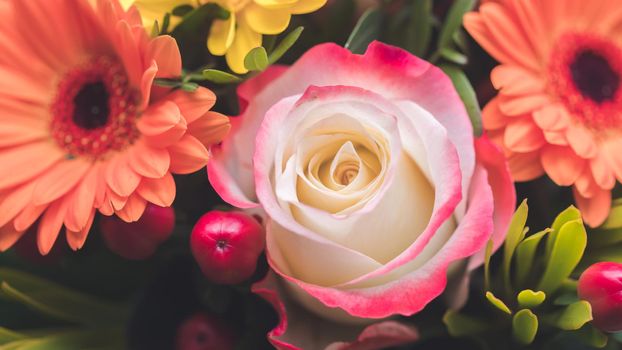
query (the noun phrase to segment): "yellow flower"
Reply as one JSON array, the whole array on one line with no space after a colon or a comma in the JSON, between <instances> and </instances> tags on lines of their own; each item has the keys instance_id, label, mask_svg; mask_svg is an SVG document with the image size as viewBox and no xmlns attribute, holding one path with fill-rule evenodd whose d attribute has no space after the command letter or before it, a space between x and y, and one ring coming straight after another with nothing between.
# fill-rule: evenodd
<instances>
[{"instance_id":1,"label":"yellow flower","mask_svg":"<svg viewBox=\"0 0 622 350\"><path fill-rule=\"evenodd\" d=\"M195 5L199 2L195 0L120 0L122 6L126 9L133 5L134 5L140 10L143 24L147 29L151 33L151 28L156 20L162 25L162 21L165 13L170 12L177 7L181 5ZM171 28L177 25L181 21L181 17L171 16L170 21Z\"/></svg>"},{"instance_id":2,"label":"yellow flower","mask_svg":"<svg viewBox=\"0 0 622 350\"><path fill-rule=\"evenodd\" d=\"M207 42L207 47L212 54L220 56L225 55L228 64L232 71L241 74L248 72L244 65L244 58L252 48L262 46L262 34L273 35L283 32L288 26L292 15L308 13L315 11L323 6L327 0L199 0L199 4L215 3L229 11L231 16L225 20L215 20L212 25ZM122 0L126 6L133 3L139 8L143 17L143 24L148 25L153 24L154 20L161 18L165 12L170 11L177 6L184 4L194 5L197 1L185 0Z\"/></svg>"}]
</instances>

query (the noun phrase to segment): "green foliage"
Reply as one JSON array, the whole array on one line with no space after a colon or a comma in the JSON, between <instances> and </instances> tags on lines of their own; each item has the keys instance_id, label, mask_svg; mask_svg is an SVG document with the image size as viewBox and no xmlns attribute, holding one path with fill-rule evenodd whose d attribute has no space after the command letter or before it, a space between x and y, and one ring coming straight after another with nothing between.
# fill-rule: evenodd
<instances>
[{"instance_id":1,"label":"green foliage","mask_svg":"<svg viewBox=\"0 0 622 350\"><path fill-rule=\"evenodd\" d=\"M297 42L301 35L304 29L305 28L301 26L296 28L286 35L273 50L268 50L270 53L268 57L269 64L274 64Z\"/></svg>"},{"instance_id":2,"label":"green foliage","mask_svg":"<svg viewBox=\"0 0 622 350\"><path fill-rule=\"evenodd\" d=\"M100 300L94 297L77 292L54 283L23 272L6 268L0 268L0 297L23 305L56 321L54 327L15 331L0 327L0 349L40 350L83 349L116 349L123 348L125 333L124 327L128 319L127 308L123 306Z\"/></svg>"},{"instance_id":3,"label":"green foliage","mask_svg":"<svg viewBox=\"0 0 622 350\"><path fill-rule=\"evenodd\" d=\"M265 47L255 47L245 56L244 61L245 68L251 71L262 71L266 69L269 65L268 56Z\"/></svg>"},{"instance_id":4,"label":"green foliage","mask_svg":"<svg viewBox=\"0 0 622 350\"><path fill-rule=\"evenodd\" d=\"M512 330L513 338L519 343L523 345L527 345L532 343L537 333L538 329L538 318L531 310L527 309L522 309L515 314L512 320Z\"/></svg>"},{"instance_id":5,"label":"green foliage","mask_svg":"<svg viewBox=\"0 0 622 350\"><path fill-rule=\"evenodd\" d=\"M382 24L382 13L380 9L376 8L370 8L361 17L350 35L344 47L355 53L360 54L364 53L368 45L374 40L379 38Z\"/></svg>"},{"instance_id":6,"label":"green foliage","mask_svg":"<svg viewBox=\"0 0 622 350\"><path fill-rule=\"evenodd\" d=\"M559 214L549 228L530 235L526 226L528 211L527 202L523 201L516 211L510 222L502 251L504 255L498 259L491 259L491 243L487 243L484 267L485 290L483 294L485 303L494 306L478 313L478 326L472 329L462 324L475 317L453 311L447 314L444 320L452 335L458 334L473 337L493 348L511 347L507 338L499 336L504 328L511 332L514 344L524 346L539 342L543 344L561 339L578 339L591 346L602 346L606 341L605 336L594 329L589 323L592 319L591 308L588 302L578 300L576 294L577 282L570 277L583 256L587 241L587 235L579 212L575 207L570 207ZM498 261L499 266L495 266L494 261Z\"/></svg>"},{"instance_id":7,"label":"green foliage","mask_svg":"<svg viewBox=\"0 0 622 350\"><path fill-rule=\"evenodd\" d=\"M474 135L481 136L482 132L481 110L474 90L469 80L461 69L452 64L443 64L439 67L448 75L465 106L473 128Z\"/></svg>"}]
</instances>

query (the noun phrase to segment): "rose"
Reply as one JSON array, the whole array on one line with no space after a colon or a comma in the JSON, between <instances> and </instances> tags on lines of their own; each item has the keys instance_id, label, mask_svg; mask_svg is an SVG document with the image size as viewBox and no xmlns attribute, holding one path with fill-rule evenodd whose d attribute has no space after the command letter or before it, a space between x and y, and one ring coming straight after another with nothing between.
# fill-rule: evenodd
<instances>
[{"instance_id":1,"label":"rose","mask_svg":"<svg viewBox=\"0 0 622 350\"><path fill-rule=\"evenodd\" d=\"M515 203L515 195L503 156L485 137L474 140L470 123L464 107L450 81L442 71L400 49L373 42L364 55L355 55L333 44L323 44L312 49L290 68L274 67L242 85L238 91L244 110L240 118L234 118L231 135L215 152L208 169L211 183L219 194L230 204L243 208L261 207L267 213L267 253L270 266L284 279L296 298L317 311L321 305L341 308L351 315L368 318L380 318L395 314L410 315L420 310L445 289L449 265L470 257L468 269L482 264L484 244L492 237L495 249L501 243Z\"/></svg>"}]
</instances>

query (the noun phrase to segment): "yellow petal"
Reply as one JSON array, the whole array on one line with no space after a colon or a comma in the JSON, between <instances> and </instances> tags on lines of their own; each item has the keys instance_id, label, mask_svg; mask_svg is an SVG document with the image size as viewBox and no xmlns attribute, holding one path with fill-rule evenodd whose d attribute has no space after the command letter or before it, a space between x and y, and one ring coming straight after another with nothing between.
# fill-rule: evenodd
<instances>
[{"instance_id":1,"label":"yellow petal","mask_svg":"<svg viewBox=\"0 0 622 350\"><path fill-rule=\"evenodd\" d=\"M244 59L248 52L254 48L262 45L262 38L261 34L254 31L242 17L238 21L239 24L236 30L235 37L233 43L226 53L226 61L233 72L240 74L248 72L244 65Z\"/></svg>"},{"instance_id":2,"label":"yellow petal","mask_svg":"<svg viewBox=\"0 0 622 350\"><path fill-rule=\"evenodd\" d=\"M298 2L300 2L300 0L254 0L254 3L268 9L277 9L288 8L294 5Z\"/></svg>"},{"instance_id":3,"label":"yellow petal","mask_svg":"<svg viewBox=\"0 0 622 350\"><path fill-rule=\"evenodd\" d=\"M289 9L268 9L253 3L248 6L244 11L244 14L246 21L251 28L256 32L264 34L278 34L284 31L288 27L291 17Z\"/></svg>"},{"instance_id":4,"label":"yellow petal","mask_svg":"<svg viewBox=\"0 0 622 350\"><path fill-rule=\"evenodd\" d=\"M224 55L234 42L236 19L235 15L232 12L228 20L214 20L213 24L212 24L208 39L207 44L209 50L212 54L221 56Z\"/></svg>"},{"instance_id":5,"label":"yellow petal","mask_svg":"<svg viewBox=\"0 0 622 350\"><path fill-rule=\"evenodd\" d=\"M294 6L289 9L292 14L301 14L310 13L315 11L322 7L326 4L327 0L299 0Z\"/></svg>"}]
</instances>

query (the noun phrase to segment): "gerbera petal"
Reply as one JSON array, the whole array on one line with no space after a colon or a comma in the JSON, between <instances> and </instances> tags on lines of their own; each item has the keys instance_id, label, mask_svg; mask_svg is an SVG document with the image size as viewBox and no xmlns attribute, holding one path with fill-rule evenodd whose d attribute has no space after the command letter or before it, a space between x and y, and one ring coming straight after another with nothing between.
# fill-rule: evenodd
<instances>
[{"instance_id":1,"label":"gerbera petal","mask_svg":"<svg viewBox=\"0 0 622 350\"><path fill-rule=\"evenodd\" d=\"M181 119L181 114L177 105L170 101L163 101L163 102L150 106L144 113L136 124L139 131L144 135L150 136L163 134L177 125Z\"/></svg>"},{"instance_id":2,"label":"gerbera petal","mask_svg":"<svg viewBox=\"0 0 622 350\"><path fill-rule=\"evenodd\" d=\"M232 12L227 20L221 20L217 19L213 21L207 42L207 46L210 52L214 55L220 56L224 55L233 43L235 36L236 20L235 13Z\"/></svg>"},{"instance_id":3,"label":"gerbera petal","mask_svg":"<svg viewBox=\"0 0 622 350\"><path fill-rule=\"evenodd\" d=\"M83 178L92 165L91 161L82 158L78 158L73 160L66 160L58 163L38 179L34 191L32 200L35 205L39 205L52 202L66 194L69 191Z\"/></svg>"},{"instance_id":4,"label":"gerbera petal","mask_svg":"<svg viewBox=\"0 0 622 350\"><path fill-rule=\"evenodd\" d=\"M161 148L151 147L140 141L139 141L128 151L129 163L134 171L140 175L151 178L159 178L165 175L168 171L170 164L170 155L167 149Z\"/></svg>"},{"instance_id":5,"label":"gerbera petal","mask_svg":"<svg viewBox=\"0 0 622 350\"><path fill-rule=\"evenodd\" d=\"M14 245L25 233L25 231L18 231L14 229L13 225L4 225L0 230L0 252L4 252Z\"/></svg>"},{"instance_id":6,"label":"gerbera petal","mask_svg":"<svg viewBox=\"0 0 622 350\"><path fill-rule=\"evenodd\" d=\"M95 210L91 210L91 214L89 215L86 223L83 229L79 231L72 231L68 229L66 231L66 238L69 245L74 251L76 251L82 248L85 242L95 217Z\"/></svg>"},{"instance_id":7,"label":"gerbera petal","mask_svg":"<svg viewBox=\"0 0 622 350\"><path fill-rule=\"evenodd\" d=\"M0 207L0 227L4 226L8 223L32 201L32 194L35 186L35 182L31 181L11 190L1 196Z\"/></svg>"},{"instance_id":8,"label":"gerbera petal","mask_svg":"<svg viewBox=\"0 0 622 350\"><path fill-rule=\"evenodd\" d=\"M49 122L43 119L25 118L21 114L18 119L13 115L10 122L2 120L2 126L0 129L0 147L8 147L17 146L28 142L39 141L49 136ZM2 114L12 114L3 109ZM32 107L30 108L34 109L37 107Z\"/></svg>"},{"instance_id":9,"label":"gerbera petal","mask_svg":"<svg viewBox=\"0 0 622 350\"><path fill-rule=\"evenodd\" d=\"M556 131L561 130L567 127L569 123L569 117L565 108L558 104L553 103L544 107L533 112L533 116L534 120L538 126L544 130L549 131Z\"/></svg>"},{"instance_id":10,"label":"gerbera petal","mask_svg":"<svg viewBox=\"0 0 622 350\"><path fill-rule=\"evenodd\" d=\"M142 215L146 207L147 203L145 199L140 196L136 194L129 197L124 207L120 210L116 211L117 216L126 222L130 223L138 220Z\"/></svg>"},{"instance_id":11,"label":"gerbera petal","mask_svg":"<svg viewBox=\"0 0 622 350\"><path fill-rule=\"evenodd\" d=\"M203 117L188 125L188 132L206 146L214 145L222 141L231 128L231 125L228 117L217 112L209 111Z\"/></svg>"},{"instance_id":12,"label":"gerbera petal","mask_svg":"<svg viewBox=\"0 0 622 350\"><path fill-rule=\"evenodd\" d=\"M521 118L512 119L505 129L504 138L504 143L511 151L523 153L534 151L546 144L546 141L541 131L529 117L519 117Z\"/></svg>"},{"instance_id":13,"label":"gerbera petal","mask_svg":"<svg viewBox=\"0 0 622 350\"><path fill-rule=\"evenodd\" d=\"M590 198L583 197L575 188L573 191L576 203L581 212L584 222L588 224L591 227L596 227L602 224L606 219L609 213L611 205L611 193L607 190L600 190Z\"/></svg>"},{"instance_id":14,"label":"gerbera petal","mask_svg":"<svg viewBox=\"0 0 622 350\"><path fill-rule=\"evenodd\" d=\"M272 35L282 33L288 26L291 18L290 9L286 8L276 9L269 9L256 4L257 3L250 3L243 11L246 21L253 31L260 33Z\"/></svg>"},{"instance_id":15,"label":"gerbera petal","mask_svg":"<svg viewBox=\"0 0 622 350\"><path fill-rule=\"evenodd\" d=\"M63 220L69 203L65 200L60 200L52 203L47 209L43 215L41 220L39 223L37 238L37 243L39 250L42 255L47 255L56 241L63 223Z\"/></svg>"},{"instance_id":16,"label":"gerbera petal","mask_svg":"<svg viewBox=\"0 0 622 350\"><path fill-rule=\"evenodd\" d=\"M570 186L575 182L587 164L585 160L577 156L570 147L549 145L549 146L543 148L541 156L542 164L547 173L552 180L559 185L564 186Z\"/></svg>"},{"instance_id":17,"label":"gerbera petal","mask_svg":"<svg viewBox=\"0 0 622 350\"><path fill-rule=\"evenodd\" d=\"M616 178L613 170L608 164L603 152L599 152L599 154L594 158L590 160L590 167L594 178L596 182L601 188L605 189L610 190L614 187L616 182Z\"/></svg>"},{"instance_id":18,"label":"gerbera petal","mask_svg":"<svg viewBox=\"0 0 622 350\"><path fill-rule=\"evenodd\" d=\"M540 150L527 153L513 153L508 159L508 164L511 170L513 179L516 181L528 181L536 179L544 174L544 169L540 161Z\"/></svg>"},{"instance_id":19,"label":"gerbera petal","mask_svg":"<svg viewBox=\"0 0 622 350\"><path fill-rule=\"evenodd\" d=\"M115 193L120 196L127 197L134 191L140 182L141 176L133 170L129 163L129 157L122 155L118 155L108 163L105 172L106 182Z\"/></svg>"},{"instance_id":20,"label":"gerbera petal","mask_svg":"<svg viewBox=\"0 0 622 350\"><path fill-rule=\"evenodd\" d=\"M243 74L248 72L244 64L244 59L246 56L253 48L261 46L262 42L262 38L261 34L254 31L243 18L240 18L238 25L236 29L234 41L226 54L226 60L232 71L239 74Z\"/></svg>"},{"instance_id":21,"label":"gerbera petal","mask_svg":"<svg viewBox=\"0 0 622 350\"><path fill-rule=\"evenodd\" d=\"M70 202L71 202L64 222L67 229L74 232L78 232L82 231L89 221L89 217L93 211L97 186L99 180L101 167L97 165L92 167L89 172L78 186L73 191Z\"/></svg>"},{"instance_id":22,"label":"gerbera petal","mask_svg":"<svg viewBox=\"0 0 622 350\"><path fill-rule=\"evenodd\" d=\"M188 92L181 90L176 91L167 96L167 100L174 102L178 107L182 115L186 120L189 125L201 117L214 106L216 99L215 94L210 90L200 86L195 92Z\"/></svg>"},{"instance_id":23,"label":"gerbera petal","mask_svg":"<svg viewBox=\"0 0 622 350\"><path fill-rule=\"evenodd\" d=\"M182 65L180 52L175 39L167 35L161 35L150 41L145 52L145 62L151 62L153 59L158 65L158 70L157 77L177 77L181 75L181 69Z\"/></svg>"},{"instance_id":24,"label":"gerbera petal","mask_svg":"<svg viewBox=\"0 0 622 350\"><path fill-rule=\"evenodd\" d=\"M581 125L574 125L569 127L566 131L566 138L568 141L568 143L576 153L578 155L584 158L591 158L595 157L599 150L593 135L591 132Z\"/></svg>"},{"instance_id":25,"label":"gerbera petal","mask_svg":"<svg viewBox=\"0 0 622 350\"><path fill-rule=\"evenodd\" d=\"M141 78L140 84L141 90L142 99L142 103L141 107L144 108L147 106L151 98L151 92L154 80L158 71L158 67L156 62L152 61L149 66L144 72Z\"/></svg>"},{"instance_id":26,"label":"gerbera petal","mask_svg":"<svg viewBox=\"0 0 622 350\"><path fill-rule=\"evenodd\" d=\"M198 140L194 137L186 134L181 140L169 148L171 156L171 162L170 171L177 174L186 174L194 172L205 166L210 156L206 147Z\"/></svg>"},{"instance_id":27,"label":"gerbera petal","mask_svg":"<svg viewBox=\"0 0 622 350\"><path fill-rule=\"evenodd\" d=\"M483 124L485 129L489 130L493 130L500 129L506 126L509 120L499 109L498 102L499 104L498 98L496 97L489 101L485 106L482 111L482 118Z\"/></svg>"},{"instance_id":28,"label":"gerbera petal","mask_svg":"<svg viewBox=\"0 0 622 350\"><path fill-rule=\"evenodd\" d=\"M35 222L43 213L49 206L49 204L39 205L41 206L36 206L29 204L14 218L13 224L14 228L19 231L24 231L31 227Z\"/></svg>"},{"instance_id":29,"label":"gerbera petal","mask_svg":"<svg viewBox=\"0 0 622 350\"><path fill-rule=\"evenodd\" d=\"M550 103L549 97L543 94L533 94L524 96L508 98L501 98L499 106L501 111L505 114L509 116L515 116L530 113Z\"/></svg>"},{"instance_id":30,"label":"gerbera petal","mask_svg":"<svg viewBox=\"0 0 622 350\"><path fill-rule=\"evenodd\" d=\"M610 168L613 170L618 181L622 182L622 154L619 152L622 148L622 140L617 138L613 138L606 141L603 145L603 151L605 155L605 158Z\"/></svg>"},{"instance_id":31,"label":"gerbera petal","mask_svg":"<svg viewBox=\"0 0 622 350\"><path fill-rule=\"evenodd\" d=\"M568 142L566 138L566 133L563 131L544 131L544 136L548 143L555 145L564 146L568 145Z\"/></svg>"},{"instance_id":32,"label":"gerbera petal","mask_svg":"<svg viewBox=\"0 0 622 350\"><path fill-rule=\"evenodd\" d=\"M512 65L499 65L492 70L491 75L491 81L496 89L500 90L501 94L508 95L529 95L543 92L545 88L545 81L541 78L535 76L529 71L518 66Z\"/></svg>"},{"instance_id":33,"label":"gerbera petal","mask_svg":"<svg viewBox=\"0 0 622 350\"><path fill-rule=\"evenodd\" d=\"M143 178L137 190L138 194L143 197L147 201L162 207L167 207L171 206L174 200L176 192L176 188L173 176L169 173L162 177L163 178L153 179Z\"/></svg>"},{"instance_id":34,"label":"gerbera petal","mask_svg":"<svg viewBox=\"0 0 622 350\"><path fill-rule=\"evenodd\" d=\"M4 150L0 153L0 189L4 189L13 186L17 185L38 175L49 168L62 159L66 155L59 148L46 141L27 144Z\"/></svg>"}]
</instances>

